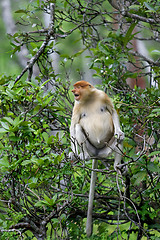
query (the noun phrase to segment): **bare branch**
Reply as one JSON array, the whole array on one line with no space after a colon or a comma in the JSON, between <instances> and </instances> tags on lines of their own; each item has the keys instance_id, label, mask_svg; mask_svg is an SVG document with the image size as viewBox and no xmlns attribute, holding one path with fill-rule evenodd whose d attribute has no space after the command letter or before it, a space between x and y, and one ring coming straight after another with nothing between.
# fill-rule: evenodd
<instances>
[{"instance_id":1,"label":"bare branch","mask_svg":"<svg viewBox=\"0 0 160 240\"><path fill-rule=\"evenodd\" d=\"M16 80L15 78L15 83L20 80L20 79L29 69L29 75L28 80L30 80L31 76L31 74L33 67L35 63L39 58L45 50L45 49L49 42L52 36L53 38L54 36L54 21L53 23L54 19L54 4L51 4L51 19L50 26L48 30L46 38L37 52L29 61L27 65L23 70L19 76L17 76Z\"/></svg>"}]
</instances>

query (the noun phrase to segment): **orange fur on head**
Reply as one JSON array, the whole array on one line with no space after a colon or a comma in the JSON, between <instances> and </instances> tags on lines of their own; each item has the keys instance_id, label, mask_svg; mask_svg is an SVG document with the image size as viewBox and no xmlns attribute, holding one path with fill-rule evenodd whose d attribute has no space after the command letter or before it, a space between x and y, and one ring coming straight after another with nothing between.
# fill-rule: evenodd
<instances>
[{"instance_id":1,"label":"orange fur on head","mask_svg":"<svg viewBox=\"0 0 160 240\"><path fill-rule=\"evenodd\" d=\"M91 89L95 88L88 82L84 81L79 81L74 84L74 89L72 91L75 97L75 100L78 101L82 100L82 99L84 100L86 96L88 96L91 90Z\"/></svg>"},{"instance_id":2,"label":"orange fur on head","mask_svg":"<svg viewBox=\"0 0 160 240\"><path fill-rule=\"evenodd\" d=\"M81 87L91 86L90 87L92 86L89 82L82 80L77 82L72 86L76 87L80 86Z\"/></svg>"}]
</instances>

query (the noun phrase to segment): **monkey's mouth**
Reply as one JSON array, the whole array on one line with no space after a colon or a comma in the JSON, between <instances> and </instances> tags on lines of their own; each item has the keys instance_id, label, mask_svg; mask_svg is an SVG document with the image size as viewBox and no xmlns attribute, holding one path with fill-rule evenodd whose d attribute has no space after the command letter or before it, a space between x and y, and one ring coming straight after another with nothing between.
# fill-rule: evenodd
<instances>
[{"instance_id":1,"label":"monkey's mouth","mask_svg":"<svg viewBox=\"0 0 160 240\"><path fill-rule=\"evenodd\" d=\"M74 94L76 100L79 100L80 95L78 94Z\"/></svg>"}]
</instances>

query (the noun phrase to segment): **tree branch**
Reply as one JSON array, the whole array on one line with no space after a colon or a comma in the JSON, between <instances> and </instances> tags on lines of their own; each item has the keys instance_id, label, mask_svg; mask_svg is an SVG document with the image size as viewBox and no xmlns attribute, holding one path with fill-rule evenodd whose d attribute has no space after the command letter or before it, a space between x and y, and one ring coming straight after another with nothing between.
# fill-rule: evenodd
<instances>
[{"instance_id":1,"label":"tree branch","mask_svg":"<svg viewBox=\"0 0 160 240\"><path fill-rule=\"evenodd\" d=\"M25 73L26 72L29 70L29 73L28 80L30 80L32 74L31 74L33 67L35 63L39 58L44 51L50 40L52 36L54 36L54 7L55 7L54 4L49 5L51 6L51 20L48 32L47 33L47 34L46 38L37 52L30 60L27 65L22 71L20 75L15 79L15 83L20 80L20 79Z\"/></svg>"},{"instance_id":2,"label":"tree branch","mask_svg":"<svg viewBox=\"0 0 160 240\"><path fill-rule=\"evenodd\" d=\"M160 19L158 19L158 16L155 21L153 18L148 18L141 16L137 14L131 13L130 14L129 9L121 9L122 5L116 3L118 2L114 0L109 0L109 2L113 8L114 8L120 12L124 17L129 17L133 19L140 20L138 21L146 22L152 24L156 24L157 26L157 23L160 23Z\"/></svg>"}]
</instances>

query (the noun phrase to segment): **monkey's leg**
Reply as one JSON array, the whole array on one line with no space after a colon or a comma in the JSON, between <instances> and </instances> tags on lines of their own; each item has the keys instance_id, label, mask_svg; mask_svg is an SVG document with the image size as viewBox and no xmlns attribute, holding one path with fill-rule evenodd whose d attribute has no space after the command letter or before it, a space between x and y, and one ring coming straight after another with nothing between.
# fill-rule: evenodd
<instances>
[{"instance_id":1,"label":"monkey's leg","mask_svg":"<svg viewBox=\"0 0 160 240\"><path fill-rule=\"evenodd\" d=\"M103 149L98 149L97 153L97 157L100 158L105 158L109 156L114 150L116 146L117 143L117 139L113 136L111 140L110 140L108 144L106 142L106 147L102 148Z\"/></svg>"},{"instance_id":2,"label":"monkey's leg","mask_svg":"<svg viewBox=\"0 0 160 240\"><path fill-rule=\"evenodd\" d=\"M76 137L79 147L81 153L79 155L80 159L85 160L89 160L91 156L95 156L95 147L94 147L89 143L87 138L80 124L76 124Z\"/></svg>"},{"instance_id":3,"label":"monkey's leg","mask_svg":"<svg viewBox=\"0 0 160 240\"><path fill-rule=\"evenodd\" d=\"M121 165L120 167L121 163L122 156L123 152L122 154L123 148L123 142L119 143L116 147L114 151L114 159L115 157L114 164L114 168L118 173L119 169L121 169ZM123 169L124 174L127 170L127 167L126 169Z\"/></svg>"},{"instance_id":4,"label":"monkey's leg","mask_svg":"<svg viewBox=\"0 0 160 240\"><path fill-rule=\"evenodd\" d=\"M90 237L92 233L93 227L92 218L93 204L95 189L96 176L96 172L94 171L92 171L91 175L90 188L89 195L88 208L87 215L86 232L87 236ZM92 169L97 169L98 165L98 160L95 160L95 158L92 162Z\"/></svg>"}]
</instances>

